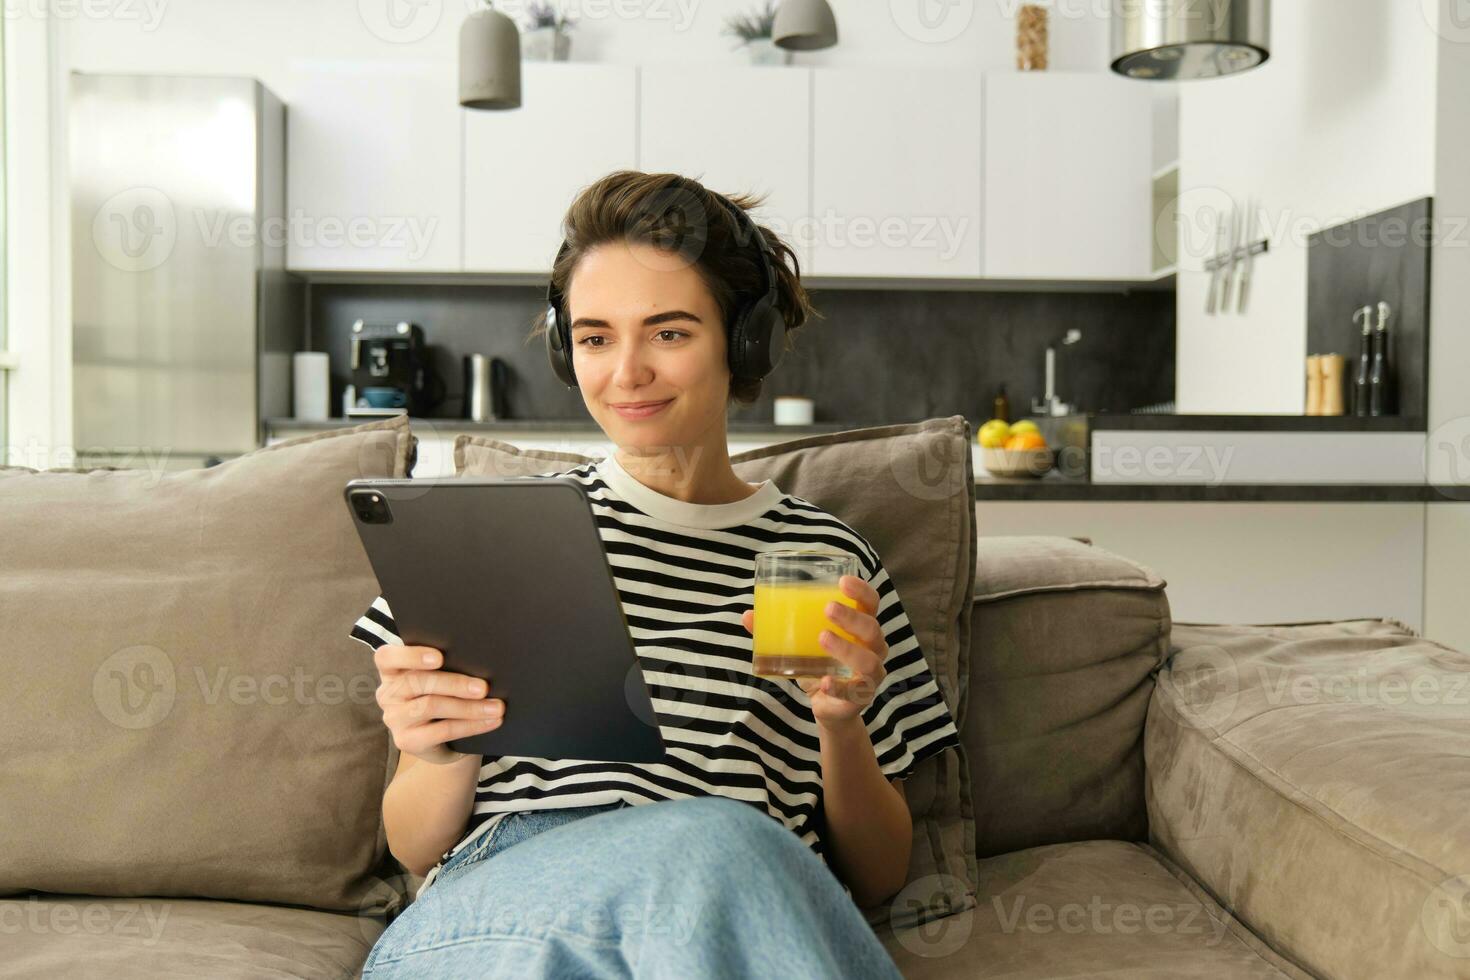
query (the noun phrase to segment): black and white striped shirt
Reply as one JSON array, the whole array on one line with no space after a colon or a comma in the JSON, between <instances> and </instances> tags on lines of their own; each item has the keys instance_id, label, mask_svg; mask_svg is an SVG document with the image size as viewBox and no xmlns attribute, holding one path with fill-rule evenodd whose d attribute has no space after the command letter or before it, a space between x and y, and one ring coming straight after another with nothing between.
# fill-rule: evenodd
<instances>
[{"instance_id":1,"label":"black and white striped shirt","mask_svg":"<svg viewBox=\"0 0 1470 980\"><path fill-rule=\"evenodd\" d=\"M877 617L887 641L886 677L863 716L884 775L905 778L919 761L959 742L955 724L927 666L898 595L874 549L861 534L812 503L784 493L767 479L752 496L731 503L710 505L680 501L640 484L611 455L555 473L522 478L567 477L579 482L589 499L667 750L666 761L647 765L503 756L484 758L467 831L430 872L423 887L430 886L445 861L488 832L509 812L627 802L630 806L694 796L720 795L751 803L783 823L825 860L819 739L809 700L794 681L761 678L751 675L752 639L742 624L742 612L753 605L754 556L765 550L818 547L857 555L862 575L880 595ZM380 595L349 633L374 649L386 642L401 643L387 601Z\"/></svg>"}]
</instances>

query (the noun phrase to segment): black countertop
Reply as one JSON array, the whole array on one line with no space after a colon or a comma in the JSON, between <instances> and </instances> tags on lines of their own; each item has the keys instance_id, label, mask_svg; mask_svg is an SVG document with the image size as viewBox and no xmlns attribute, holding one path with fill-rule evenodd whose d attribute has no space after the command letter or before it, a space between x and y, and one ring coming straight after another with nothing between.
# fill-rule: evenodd
<instances>
[{"instance_id":1,"label":"black countertop","mask_svg":"<svg viewBox=\"0 0 1470 980\"><path fill-rule=\"evenodd\" d=\"M1381 432L1426 431L1425 419L1416 417L1387 416L1373 417L1335 416L1216 414L1134 413L1085 413L1076 417L1086 419L1091 430L1209 431L1340 432Z\"/></svg>"}]
</instances>

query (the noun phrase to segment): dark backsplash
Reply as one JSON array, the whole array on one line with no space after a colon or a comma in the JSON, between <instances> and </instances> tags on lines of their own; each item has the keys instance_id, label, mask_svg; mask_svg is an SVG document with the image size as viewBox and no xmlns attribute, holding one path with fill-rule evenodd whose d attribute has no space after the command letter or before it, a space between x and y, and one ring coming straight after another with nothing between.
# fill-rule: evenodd
<instances>
[{"instance_id":1,"label":"dark backsplash","mask_svg":"<svg viewBox=\"0 0 1470 980\"><path fill-rule=\"evenodd\" d=\"M943 291L818 289L811 296L822 316L792 334L793 348L767 382L757 404L731 408L732 420L770 420L776 396L801 395L815 400L815 420L879 425L957 414L979 421L989 418L998 385L1006 384L1013 419L1030 413L1031 400L1043 395L1045 347L1057 343L1057 394L1083 411L1120 411L1174 399L1175 357L1174 293L1165 291L1119 293ZM308 349L326 351L332 360L332 415L340 415L342 390L349 381L348 340L354 320L408 320L423 327L435 367L444 380L449 395L434 415L458 417L462 406L461 355L478 352L503 358L509 369L508 397L511 418L588 420L580 393L559 383L547 364L541 343L527 341L545 291L519 285L315 284L308 288ZM1063 348L1059 341L1070 327L1082 330L1081 341Z\"/></svg>"}]
</instances>

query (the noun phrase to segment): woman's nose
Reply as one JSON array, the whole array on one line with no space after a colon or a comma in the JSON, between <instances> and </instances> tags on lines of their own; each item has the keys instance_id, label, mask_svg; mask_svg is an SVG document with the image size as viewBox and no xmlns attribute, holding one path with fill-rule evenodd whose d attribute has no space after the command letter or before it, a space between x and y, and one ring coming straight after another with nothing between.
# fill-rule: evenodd
<instances>
[{"instance_id":1,"label":"woman's nose","mask_svg":"<svg viewBox=\"0 0 1470 980\"><path fill-rule=\"evenodd\" d=\"M639 344L626 344L617 356L617 362L615 368L615 380L628 386L645 381L649 372L646 354Z\"/></svg>"}]
</instances>

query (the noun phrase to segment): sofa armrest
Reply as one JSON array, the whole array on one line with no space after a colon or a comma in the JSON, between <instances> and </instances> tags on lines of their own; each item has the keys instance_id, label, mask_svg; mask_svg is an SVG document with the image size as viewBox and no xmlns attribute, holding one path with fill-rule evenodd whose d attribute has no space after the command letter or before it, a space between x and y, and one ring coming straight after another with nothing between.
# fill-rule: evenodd
<instances>
[{"instance_id":1,"label":"sofa armrest","mask_svg":"<svg viewBox=\"0 0 1470 980\"><path fill-rule=\"evenodd\" d=\"M1141 840L1147 835L1143 785L1142 732L1155 671L1167 652L1170 618L1164 580L1144 566L1103 549L1061 536L981 536L978 541L971 637L969 692L962 732L972 781L978 854L993 855L1041 845L1102 838Z\"/></svg>"},{"instance_id":2,"label":"sofa armrest","mask_svg":"<svg viewBox=\"0 0 1470 980\"><path fill-rule=\"evenodd\" d=\"M1150 840L1281 954L1317 976L1348 977L1470 977L1470 657L1422 638L1398 621L1382 619L1257 626L1174 625L1168 664L1159 673L1144 735Z\"/></svg>"}]
</instances>

